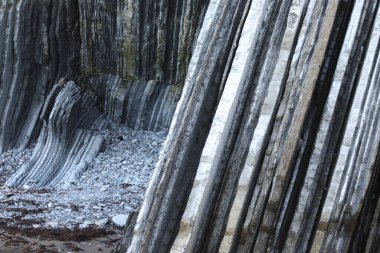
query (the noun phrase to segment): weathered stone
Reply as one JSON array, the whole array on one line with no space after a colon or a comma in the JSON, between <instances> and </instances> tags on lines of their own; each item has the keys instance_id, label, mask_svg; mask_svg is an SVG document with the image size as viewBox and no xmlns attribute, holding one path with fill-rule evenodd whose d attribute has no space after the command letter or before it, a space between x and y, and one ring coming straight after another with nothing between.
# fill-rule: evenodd
<instances>
[{"instance_id":1,"label":"weathered stone","mask_svg":"<svg viewBox=\"0 0 380 253\"><path fill-rule=\"evenodd\" d=\"M111 219L114 224L119 227L124 227L126 224L128 217L128 216L123 214L119 214L117 215L112 217Z\"/></svg>"},{"instance_id":2,"label":"weathered stone","mask_svg":"<svg viewBox=\"0 0 380 253\"><path fill-rule=\"evenodd\" d=\"M96 225L103 228L108 223L109 219L108 218L104 218L102 219L101 219L95 222L95 226Z\"/></svg>"},{"instance_id":3,"label":"weathered stone","mask_svg":"<svg viewBox=\"0 0 380 253\"><path fill-rule=\"evenodd\" d=\"M37 145L29 162L15 173L6 183L6 185L16 187L26 186L33 187L69 187L72 182L78 179L87 166L98 153L101 147L102 142L102 138L98 131L105 129L108 123L104 115L102 115L96 107L96 99L94 95L90 93L82 93L79 87L73 82L69 82L64 85L61 83L56 85L52 90L46 101L43 109L41 118L44 123Z\"/></svg>"},{"instance_id":4,"label":"weathered stone","mask_svg":"<svg viewBox=\"0 0 380 253\"><path fill-rule=\"evenodd\" d=\"M380 236L369 224L378 224L376 204L380 193L375 190L379 176L380 130L378 122L379 87L378 82L379 17L377 1L286 1L254 0L246 2L221 0L210 2L189 68L182 96L157 166L138 217L127 230L122 252L339 252L369 252L377 247L373 242ZM229 60L220 67L221 60L213 62L212 51L224 45L229 36L221 36L217 25L230 29L237 42L234 47L218 51L218 58L229 54ZM213 72L204 67L210 65L224 75L222 80L204 78ZM228 21L238 2L242 5L235 26ZM213 36L223 37L224 41L213 44ZM212 91L220 92L217 101L213 102ZM209 110L200 110L206 101L210 104ZM207 45L209 54L199 52ZM207 64L202 63L206 55Z\"/></svg>"},{"instance_id":5,"label":"weathered stone","mask_svg":"<svg viewBox=\"0 0 380 253\"><path fill-rule=\"evenodd\" d=\"M129 222L124 238L116 250L122 252L373 252L379 251L380 113L380 21L379 0L215 0L211 1L189 0L174 1L64 0L55 1L7 0L0 3L0 152L16 147L23 149L39 136L32 159L8 180L7 185L16 187L68 186L79 176L100 149L101 140L97 133L107 125L105 114L115 121L136 129L170 130L139 213L129 217L112 217L119 227ZM112 168L128 163L116 157L111 157ZM144 174L143 163L135 161L129 165L139 167ZM102 208L98 205L85 207L92 212ZM105 191L106 187L99 181L99 191ZM122 196L117 196L123 209ZM138 140L131 139L131 144L138 144Z\"/></svg>"},{"instance_id":6,"label":"weathered stone","mask_svg":"<svg viewBox=\"0 0 380 253\"><path fill-rule=\"evenodd\" d=\"M41 123L39 117L47 95L54 84L62 78L75 81L78 77L80 72L80 35L78 2L74 0L43 1L27 0L19 1L7 0L0 3L0 112L0 153L12 147L24 148L32 142L38 135Z\"/></svg>"}]
</instances>

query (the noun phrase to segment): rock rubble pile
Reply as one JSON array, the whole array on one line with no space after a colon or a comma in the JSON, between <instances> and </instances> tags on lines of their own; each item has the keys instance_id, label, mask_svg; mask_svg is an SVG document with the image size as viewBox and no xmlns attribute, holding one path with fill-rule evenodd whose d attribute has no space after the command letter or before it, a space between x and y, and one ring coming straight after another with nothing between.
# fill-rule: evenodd
<instances>
[{"instance_id":1,"label":"rock rubble pile","mask_svg":"<svg viewBox=\"0 0 380 253\"><path fill-rule=\"evenodd\" d=\"M64 189L43 188L39 189L15 188L3 188L0 193L1 223L7 227L20 228L83 229L91 227L109 228L113 227L119 228L124 225L129 214L135 211L138 207L143 197L145 189L158 156L159 150L166 134L162 132L156 133L144 131L134 131L125 126L110 124L109 128L101 132L104 139L102 150L78 180L72 183L71 187ZM32 149L21 151L12 151L6 152L0 156L1 183L5 181L7 177L30 158Z\"/></svg>"}]
</instances>

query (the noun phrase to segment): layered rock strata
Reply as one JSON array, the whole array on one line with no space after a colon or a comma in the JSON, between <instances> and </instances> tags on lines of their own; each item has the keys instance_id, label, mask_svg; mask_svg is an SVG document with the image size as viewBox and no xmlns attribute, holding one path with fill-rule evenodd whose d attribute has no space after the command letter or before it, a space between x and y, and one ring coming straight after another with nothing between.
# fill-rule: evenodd
<instances>
[{"instance_id":1,"label":"layered rock strata","mask_svg":"<svg viewBox=\"0 0 380 253\"><path fill-rule=\"evenodd\" d=\"M79 87L73 82L69 82L64 85L60 83L54 86L45 103L41 116L44 123L38 141L31 158L28 163L18 170L6 183L7 186L18 187L67 187L79 177L98 153L102 144L102 137L100 132L106 128L108 123L107 118L96 108L96 99L94 94L81 92Z\"/></svg>"},{"instance_id":2,"label":"layered rock strata","mask_svg":"<svg viewBox=\"0 0 380 253\"><path fill-rule=\"evenodd\" d=\"M189 0L176 2L166 1L157 2L150 0L139 1L71 0L47 1L25 0L20 1L6 0L0 2L0 123L0 152L13 148L24 148L38 137L42 123L39 119L44 102L52 87L61 79L77 81L86 89L94 91L100 99L99 104L114 120L124 123L133 128L159 131L168 129L181 93L188 64L193 48L193 38L197 36L199 24L202 20L208 1Z\"/></svg>"},{"instance_id":3,"label":"layered rock strata","mask_svg":"<svg viewBox=\"0 0 380 253\"><path fill-rule=\"evenodd\" d=\"M99 149L101 140L95 131L103 129L106 123L95 107L100 107L112 120L125 124L133 129L168 130L177 103L181 94L188 63L192 51L193 39L196 35L208 1L195 1L189 0L176 3L169 1L118 1L88 0L84 1L70 0L48 1L25 0L19 1L7 0L0 3L0 52L2 56L0 60L0 153L11 148L25 149L33 140L39 139L32 160L8 181L7 186L51 187L67 186L83 171ZM94 93L82 92L71 83L58 95L63 83L53 88L59 80L67 81L72 80L80 84L82 90ZM65 101L65 96L71 97L73 101Z\"/></svg>"},{"instance_id":4,"label":"layered rock strata","mask_svg":"<svg viewBox=\"0 0 380 253\"><path fill-rule=\"evenodd\" d=\"M167 0L161 1L148 0L140 1L126 1L87 0L79 1L80 13L81 37L82 41L81 52L82 77L89 81L89 86L96 90L100 81L102 88L98 94L108 96L105 100L117 100L119 105L115 106L111 102L105 108L115 120L125 123L130 127L156 131L168 129L181 93L188 65L193 47L193 38L197 35L199 26L207 6L208 0L204 1L196 0L172 1ZM107 94L101 91L102 89L113 90ZM114 110L119 110L119 114L114 114Z\"/></svg>"},{"instance_id":5,"label":"layered rock strata","mask_svg":"<svg viewBox=\"0 0 380 253\"><path fill-rule=\"evenodd\" d=\"M379 157L380 131L378 122L380 104L379 67L380 23L379 0L223 0L203 1L193 0L173 1L61 0L57 1L7 0L0 3L0 152L15 147L24 148L40 134L37 146L29 163L8 180L7 185L33 187L50 186L57 187L66 186L80 174L99 149L101 141L97 131L105 127L106 119L95 107L99 106L114 120L135 128L154 130L170 130L139 214L131 219L124 239L116 250L125 252L379 252ZM63 85L68 79L81 83L81 89L72 82ZM59 79L64 81L53 88Z\"/></svg>"},{"instance_id":6,"label":"layered rock strata","mask_svg":"<svg viewBox=\"0 0 380 253\"><path fill-rule=\"evenodd\" d=\"M168 136L139 214L130 225L124 241L119 245L118 252L375 252L379 250L376 241L379 237L378 223L380 131L379 124L379 36L380 15L378 1L311 1L296 0L282 1L262 0L240 1L219 0L210 2L189 68L182 96L176 111Z\"/></svg>"},{"instance_id":7,"label":"layered rock strata","mask_svg":"<svg viewBox=\"0 0 380 253\"><path fill-rule=\"evenodd\" d=\"M21 1L5 0L0 2L0 124L0 153L10 148L24 148L34 140L38 135L41 125L39 118L44 102L51 88L62 78L69 80L75 80L79 77L80 57L80 47L79 12L77 1L72 0L46 1L25 0Z\"/></svg>"}]
</instances>

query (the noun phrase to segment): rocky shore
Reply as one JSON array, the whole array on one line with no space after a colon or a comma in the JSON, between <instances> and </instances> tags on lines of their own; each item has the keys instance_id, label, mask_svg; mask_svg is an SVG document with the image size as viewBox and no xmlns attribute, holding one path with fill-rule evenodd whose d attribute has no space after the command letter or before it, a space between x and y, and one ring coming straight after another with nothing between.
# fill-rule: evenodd
<instances>
[{"instance_id":1,"label":"rocky shore","mask_svg":"<svg viewBox=\"0 0 380 253\"><path fill-rule=\"evenodd\" d=\"M101 151L78 180L72 183L71 187L63 189L43 188L12 188L4 187L4 183L10 175L28 161L33 151L33 147L22 151L14 150L3 153L0 157L0 184L3 188L0 192L0 224L3 229L29 231L65 231L64 234L82 234L78 231L85 231L87 235L89 231L100 231L99 235L120 233L130 214L136 211L144 195L145 190L158 156L159 151L166 134L162 132L157 133L139 130L139 131L132 130L127 127L115 124L111 124L102 134L104 140Z\"/></svg>"}]
</instances>

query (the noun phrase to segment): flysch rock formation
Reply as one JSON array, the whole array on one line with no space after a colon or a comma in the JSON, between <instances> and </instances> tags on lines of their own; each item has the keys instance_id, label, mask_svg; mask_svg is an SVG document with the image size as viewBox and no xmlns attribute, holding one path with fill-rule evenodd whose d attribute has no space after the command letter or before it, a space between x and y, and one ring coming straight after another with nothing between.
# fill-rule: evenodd
<instances>
[{"instance_id":1,"label":"flysch rock formation","mask_svg":"<svg viewBox=\"0 0 380 253\"><path fill-rule=\"evenodd\" d=\"M60 83L54 86L46 101L42 111L41 118L44 123L41 133L33 154L29 162L9 178L5 185L12 187L69 187L71 183L78 179L83 172L99 152L102 144L102 138L100 132L106 128L108 124L107 118L97 109L95 95L88 92L82 94L78 85L71 81L64 85Z\"/></svg>"},{"instance_id":2,"label":"flysch rock formation","mask_svg":"<svg viewBox=\"0 0 380 253\"><path fill-rule=\"evenodd\" d=\"M207 6L208 0L161 1L147 0L140 1L130 0L124 1L110 0L79 0L81 49L81 62L82 78L86 80L91 89L95 90L100 97L105 97L105 109L114 121L126 123L129 127L157 131L168 129L181 93L193 45L193 39L197 34L199 25Z\"/></svg>"},{"instance_id":3,"label":"flysch rock formation","mask_svg":"<svg viewBox=\"0 0 380 253\"><path fill-rule=\"evenodd\" d=\"M138 215L132 219L123 240L118 247L117 252L342 252L379 252L379 163L380 145L379 105L380 99L379 70L380 22L379 1L299 0L276 1L272 0L217 0L210 1L188 70L183 92L157 165Z\"/></svg>"},{"instance_id":4,"label":"flysch rock formation","mask_svg":"<svg viewBox=\"0 0 380 253\"><path fill-rule=\"evenodd\" d=\"M0 5L0 115L0 152L13 148L24 148L37 138L41 126L40 115L45 100L53 86L62 78L75 81L79 74L80 59L79 14L76 1L67 0L51 1L37 1L33 0L27 1L1 0Z\"/></svg>"},{"instance_id":5,"label":"flysch rock formation","mask_svg":"<svg viewBox=\"0 0 380 253\"><path fill-rule=\"evenodd\" d=\"M19 1L3 0L0 7L0 50L1 54L0 101L0 153L13 148L24 149L34 141L38 140L32 159L7 181L6 185L14 187L68 187L72 181L78 178L100 149L102 139L98 132L106 127L105 116L100 115L96 106L110 118L131 128L167 132L182 90L193 43L193 39L198 32L198 28L207 6L207 1L182 1L175 4L168 1L157 3L153 1L122 1L88 0L84 1L70 0L48 1L26 0ZM58 94L61 86L67 82L66 87ZM73 80L80 87L74 87Z\"/></svg>"},{"instance_id":6,"label":"flysch rock formation","mask_svg":"<svg viewBox=\"0 0 380 253\"><path fill-rule=\"evenodd\" d=\"M380 17L379 0L203 0L160 1L108 0L1 0L0 8L0 153L13 148L23 149L38 140L31 159L7 181L7 186L26 187L68 187L83 171L100 149L101 139L99 132L106 127L109 118L130 128L169 132L140 210L129 219L124 237L115 251L124 252L378 252L380 237L380 177L380 87L379 83Z\"/></svg>"}]
</instances>

